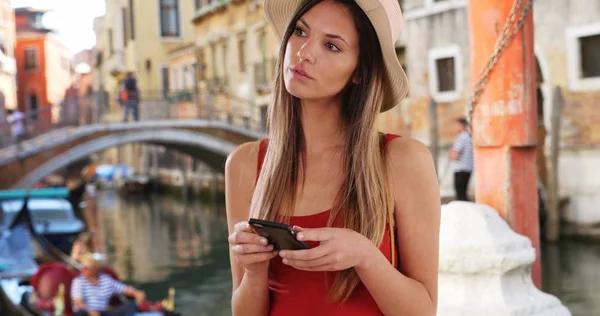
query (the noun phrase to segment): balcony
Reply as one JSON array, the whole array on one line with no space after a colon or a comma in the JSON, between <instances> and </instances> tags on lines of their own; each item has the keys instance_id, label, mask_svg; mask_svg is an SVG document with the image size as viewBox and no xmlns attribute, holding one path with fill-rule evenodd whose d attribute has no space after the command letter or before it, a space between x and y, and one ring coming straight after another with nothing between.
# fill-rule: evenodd
<instances>
[{"instance_id":1,"label":"balcony","mask_svg":"<svg viewBox=\"0 0 600 316\"><path fill-rule=\"evenodd\" d=\"M213 92L219 93L223 93L227 91L228 81L228 77L213 77L208 79L209 86Z\"/></svg>"},{"instance_id":2,"label":"balcony","mask_svg":"<svg viewBox=\"0 0 600 316\"><path fill-rule=\"evenodd\" d=\"M192 19L193 24L194 23L198 23L199 22L205 17L220 10L225 8L226 6L232 2L232 0L216 0L211 3L205 5L198 10L197 10Z\"/></svg>"},{"instance_id":3,"label":"balcony","mask_svg":"<svg viewBox=\"0 0 600 316\"><path fill-rule=\"evenodd\" d=\"M254 64L254 79L256 91L260 94L266 94L271 92L271 85L274 78L275 73L276 59L272 58L273 59L263 59L263 61Z\"/></svg>"},{"instance_id":4,"label":"balcony","mask_svg":"<svg viewBox=\"0 0 600 316\"><path fill-rule=\"evenodd\" d=\"M17 61L13 58L5 55L0 50L0 73L3 73L11 75L15 75L17 71L16 62Z\"/></svg>"}]
</instances>

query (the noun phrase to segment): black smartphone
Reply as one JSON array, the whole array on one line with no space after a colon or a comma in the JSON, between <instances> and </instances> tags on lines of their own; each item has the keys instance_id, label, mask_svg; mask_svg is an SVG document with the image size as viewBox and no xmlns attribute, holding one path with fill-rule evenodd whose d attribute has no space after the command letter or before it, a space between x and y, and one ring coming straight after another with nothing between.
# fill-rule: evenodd
<instances>
[{"instance_id":1,"label":"black smartphone","mask_svg":"<svg viewBox=\"0 0 600 316\"><path fill-rule=\"evenodd\" d=\"M296 233L291 226L285 224L252 218L250 218L248 222L251 226L260 236L265 237L274 248L274 250L292 250L309 249L310 247L305 243L296 239Z\"/></svg>"}]
</instances>

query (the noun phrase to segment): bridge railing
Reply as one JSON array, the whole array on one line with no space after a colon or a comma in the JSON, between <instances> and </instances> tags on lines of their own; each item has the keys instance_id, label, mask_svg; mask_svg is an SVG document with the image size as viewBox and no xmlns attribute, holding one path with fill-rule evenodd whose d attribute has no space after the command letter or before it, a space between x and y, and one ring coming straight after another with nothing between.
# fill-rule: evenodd
<instances>
[{"instance_id":1,"label":"bridge railing","mask_svg":"<svg viewBox=\"0 0 600 316\"><path fill-rule=\"evenodd\" d=\"M33 110L21 112L23 118L19 120L23 128L23 131L18 140L19 142L33 138L64 127L80 125L78 112L66 111L69 107L68 103L77 104L77 100L64 100L62 103L45 105ZM14 137L17 127L18 122L12 123L8 123L8 115L0 122L0 149L17 143ZM73 104L72 108L79 110Z\"/></svg>"},{"instance_id":2,"label":"bridge railing","mask_svg":"<svg viewBox=\"0 0 600 316\"><path fill-rule=\"evenodd\" d=\"M192 119L218 121L251 131L261 132L265 131L266 119L262 116L263 111L250 100L235 95L224 90L214 89L200 92L185 90L166 93L162 91L144 91L140 93L141 99L138 107L139 121L160 120L188 120ZM22 121L25 131L20 141L28 140L55 130L71 126L81 126L93 124L123 122L125 105L119 102L117 92L104 92L78 96L68 97L58 104L42 106L35 110L24 112ZM0 122L0 149L13 144L12 131L12 125L5 120ZM129 121L134 120L130 114Z\"/></svg>"},{"instance_id":3,"label":"bridge railing","mask_svg":"<svg viewBox=\"0 0 600 316\"><path fill-rule=\"evenodd\" d=\"M141 98L138 107L140 121L159 120L199 120L220 121L238 127L257 132L264 131L266 123L261 115L262 111L252 100L242 98L222 90L210 90L200 93L190 90L183 90L166 93L159 91L144 91L140 93ZM107 109L99 120L103 122L119 122L124 120L124 105L119 102L115 93L109 93ZM133 119L130 114L128 121Z\"/></svg>"}]
</instances>

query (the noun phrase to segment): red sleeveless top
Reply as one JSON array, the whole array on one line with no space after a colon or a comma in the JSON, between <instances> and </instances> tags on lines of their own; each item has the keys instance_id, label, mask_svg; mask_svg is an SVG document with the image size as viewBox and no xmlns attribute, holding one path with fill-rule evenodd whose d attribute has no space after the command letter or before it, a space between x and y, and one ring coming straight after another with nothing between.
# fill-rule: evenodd
<instances>
[{"instance_id":1,"label":"red sleeveless top","mask_svg":"<svg viewBox=\"0 0 600 316\"><path fill-rule=\"evenodd\" d=\"M346 303L328 302L331 286L338 272L314 272L298 270L282 263L281 257L277 256L271 260L269 270L270 310L269 316L305 316L309 315L348 316L368 316L383 315L376 303L364 285L360 283ZM330 210L315 214L304 216L291 216L289 224L307 228L318 228L327 226ZM391 262L389 225L386 225L386 231L380 249L387 259ZM259 147L257 173L257 178L261 170L266 151L266 140L261 140ZM386 133L383 147L384 151L391 140L400 136ZM306 242L312 247L318 246L318 242Z\"/></svg>"}]
</instances>

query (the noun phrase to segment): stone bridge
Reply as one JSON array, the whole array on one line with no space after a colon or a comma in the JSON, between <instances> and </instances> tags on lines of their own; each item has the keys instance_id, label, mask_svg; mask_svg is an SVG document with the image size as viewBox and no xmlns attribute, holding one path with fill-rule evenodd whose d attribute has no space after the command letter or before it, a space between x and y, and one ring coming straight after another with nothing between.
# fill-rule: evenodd
<instances>
[{"instance_id":1,"label":"stone bridge","mask_svg":"<svg viewBox=\"0 0 600 316\"><path fill-rule=\"evenodd\" d=\"M225 158L238 144L257 139L263 136L262 132L225 121L193 119L195 120L147 120L139 122L94 124L76 127L67 127L44 134L22 143L20 148L12 146L0 150L0 189L17 188L28 188L45 177L61 169L94 153L116 146L129 143L145 143L158 144L190 155L195 158L203 161L216 170L223 171Z\"/></svg>"}]
</instances>

